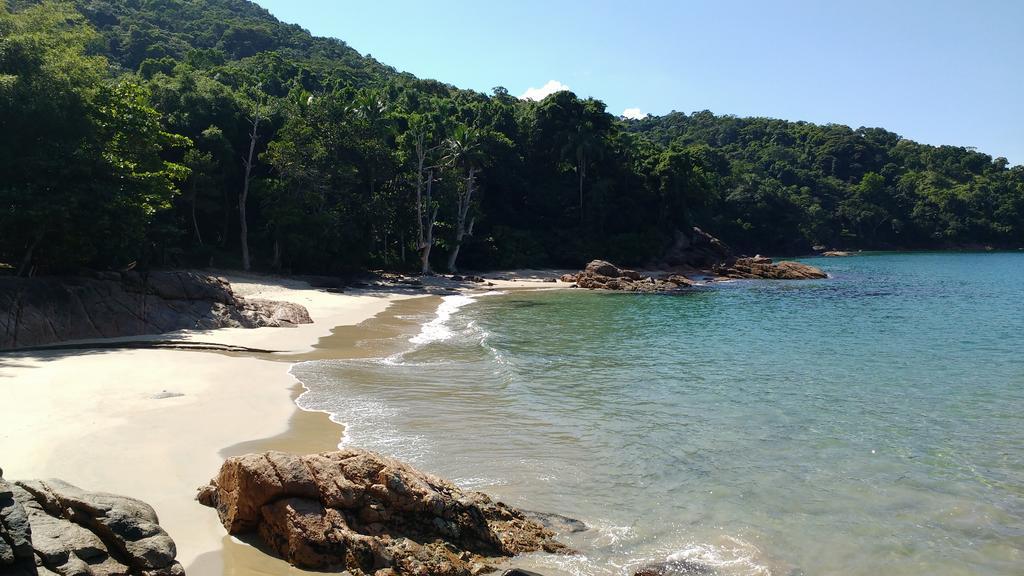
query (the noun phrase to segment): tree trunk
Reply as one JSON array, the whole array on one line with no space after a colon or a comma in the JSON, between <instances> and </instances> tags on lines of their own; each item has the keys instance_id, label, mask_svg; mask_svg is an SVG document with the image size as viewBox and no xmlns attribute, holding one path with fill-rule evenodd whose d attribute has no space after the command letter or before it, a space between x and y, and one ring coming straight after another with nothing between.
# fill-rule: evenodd
<instances>
[{"instance_id":1,"label":"tree trunk","mask_svg":"<svg viewBox=\"0 0 1024 576\"><path fill-rule=\"evenodd\" d=\"M40 243L43 237L43 233L38 233L27 249L23 257L22 262L17 271L16 276L20 277L27 276L31 276L31 267L33 259L34 251Z\"/></svg>"},{"instance_id":2,"label":"tree trunk","mask_svg":"<svg viewBox=\"0 0 1024 576\"><path fill-rule=\"evenodd\" d=\"M272 269L276 271L280 271L282 264L282 253L280 241L275 231L275 237L273 247L273 252Z\"/></svg>"},{"instance_id":3,"label":"tree trunk","mask_svg":"<svg viewBox=\"0 0 1024 576\"><path fill-rule=\"evenodd\" d=\"M456 262L464 237L472 235L475 218L470 220L468 226L466 221L471 205L475 181L475 176L478 171L476 168L470 168L466 180L466 189L464 193L459 195L456 235L454 246L449 255L447 268L451 272L457 272Z\"/></svg>"},{"instance_id":4,"label":"tree trunk","mask_svg":"<svg viewBox=\"0 0 1024 576\"><path fill-rule=\"evenodd\" d=\"M430 274L430 255L433 243L433 229L437 214L437 210L436 206L432 212L431 219L427 226L426 241L420 246L421 272L423 274Z\"/></svg>"},{"instance_id":5,"label":"tree trunk","mask_svg":"<svg viewBox=\"0 0 1024 576\"><path fill-rule=\"evenodd\" d=\"M241 245L243 270L249 271L251 267L250 257L247 234L247 229L246 206L249 189L255 149L256 143L258 139L258 129L260 121L260 117L257 113L251 121L252 125L252 129L250 133L250 143L247 157L244 163L245 170L243 184L243 188L239 198L240 237Z\"/></svg>"},{"instance_id":6,"label":"tree trunk","mask_svg":"<svg viewBox=\"0 0 1024 576\"><path fill-rule=\"evenodd\" d=\"M193 192L191 206L191 217L195 235L196 239L200 246L202 246L203 242L200 231L198 225L196 211L196 207L197 201L196 192L194 189Z\"/></svg>"}]
</instances>

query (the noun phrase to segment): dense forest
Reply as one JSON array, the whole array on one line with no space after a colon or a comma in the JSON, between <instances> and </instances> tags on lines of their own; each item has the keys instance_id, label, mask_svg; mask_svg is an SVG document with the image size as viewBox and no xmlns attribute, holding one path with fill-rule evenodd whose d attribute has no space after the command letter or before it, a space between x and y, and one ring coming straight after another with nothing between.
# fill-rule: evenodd
<instances>
[{"instance_id":1,"label":"dense forest","mask_svg":"<svg viewBox=\"0 0 1024 576\"><path fill-rule=\"evenodd\" d=\"M840 248L937 248L1024 245L1024 168L966 147L920 145L883 129L715 115L707 111L630 120L610 115L601 101L560 91L539 102L519 100L499 86L488 95L403 73L362 55L338 40L317 38L246 0L77 0L73 2L0 0L0 263L21 274L58 273L83 268L212 266L327 273L368 266L409 270L579 265L595 256L635 265L656 261L678 231L697 225L744 252L800 253L817 245Z\"/></svg>"}]
</instances>

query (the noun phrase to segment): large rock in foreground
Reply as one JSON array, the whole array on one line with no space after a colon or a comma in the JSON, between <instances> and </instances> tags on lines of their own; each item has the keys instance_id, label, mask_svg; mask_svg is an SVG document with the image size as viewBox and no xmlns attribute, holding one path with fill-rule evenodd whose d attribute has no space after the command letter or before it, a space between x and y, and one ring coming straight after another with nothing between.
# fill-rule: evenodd
<instances>
[{"instance_id":1,"label":"large rock in foreground","mask_svg":"<svg viewBox=\"0 0 1024 576\"><path fill-rule=\"evenodd\" d=\"M200 489L197 500L216 509L229 534L257 533L265 544L294 566L316 569L347 570L354 575L394 576L398 574L464 576L490 571L489 560L532 551L569 552L541 523L479 492L464 492L447 481L419 471L399 461L364 450L350 448L341 451L302 456L273 452L229 458L209 485Z\"/></svg>"},{"instance_id":2,"label":"large rock in foreground","mask_svg":"<svg viewBox=\"0 0 1024 576\"><path fill-rule=\"evenodd\" d=\"M813 266L801 263L789 261L783 261L775 263L769 258L756 256L752 257L734 259L713 269L715 273L724 277L736 279L770 279L793 280L822 279L829 277L825 272Z\"/></svg>"},{"instance_id":3,"label":"large rock in foreground","mask_svg":"<svg viewBox=\"0 0 1024 576\"><path fill-rule=\"evenodd\" d=\"M634 270L620 268L612 263L602 260L594 260L589 263L584 270L577 274L566 274L561 277L562 282L575 282L577 287L589 289L601 289L634 292L663 292L676 291L693 285L695 283L680 275L672 275L656 278L644 275Z\"/></svg>"},{"instance_id":4,"label":"large rock in foreground","mask_svg":"<svg viewBox=\"0 0 1024 576\"><path fill-rule=\"evenodd\" d=\"M161 527L152 508L139 500L110 494L85 491L59 480L27 481L10 484L0 478L0 575L37 575L58 574L64 576L184 576L184 571L177 561L175 544Z\"/></svg>"},{"instance_id":5,"label":"large rock in foreground","mask_svg":"<svg viewBox=\"0 0 1024 576\"><path fill-rule=\"evenodd\" d=\"M90 276L22 278L0 276L0 349L43 345L70 340L117 337L160 333L183 329L205 329L225 327L283 327L312 322L305 308L298 304L245 299L235 294L228 283L220 278L192 272L178 271L140 273L131 271L96 273Z\"/></svg>"}]
</instances>

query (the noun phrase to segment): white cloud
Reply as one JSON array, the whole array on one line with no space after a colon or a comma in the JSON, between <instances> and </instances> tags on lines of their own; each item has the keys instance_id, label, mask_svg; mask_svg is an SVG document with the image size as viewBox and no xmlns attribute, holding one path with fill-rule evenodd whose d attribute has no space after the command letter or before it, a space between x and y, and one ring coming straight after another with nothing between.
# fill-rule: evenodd
<instances>
[{"instance_id":1,"label":"white cloud","mask_svg":"<svg viewBox=\"0 0 1024 576\"><path fill-rule=\"evenodd\" d=\"M623 111L622 116L628 119L633 119L635 120L644 118L649 115L641 112L640 108L627 108Z\"/></svg>"},{"instance_id":2,"label":"white cloud","mask_svg":"<svg viewBox=\"0 0 1024 576\"><path fill-rule=\"evenodd\" d=\"M551 80L539 88L530 87L518 98L522 99L538 101L542 100L551 94L562 91L566 91L570 89L568 86L556 80Z\"/></svg>"}]
</instances>

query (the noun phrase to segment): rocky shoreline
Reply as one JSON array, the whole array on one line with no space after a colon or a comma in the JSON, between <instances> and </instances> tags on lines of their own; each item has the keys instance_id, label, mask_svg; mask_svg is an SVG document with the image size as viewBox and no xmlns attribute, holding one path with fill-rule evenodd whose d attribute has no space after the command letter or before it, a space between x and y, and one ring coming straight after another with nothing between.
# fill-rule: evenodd
<instances>
[{"instance_id":1,"label":"rocky shoreline","mask_svg":"<svg viewBox=\"0 0 1024 576\"><path fill-rule=\"evenodd\" d=\"M235 294L229 283L218 277L187 271L143 273L134 272L107 272L75 277L40 277L32 278L0 277L0 350L44 345L64 341L158 334L185 329L207 329L229 327L288 327L312 322L307 309L296 303L243 298Z\"/></svg>"}]
</instances>

